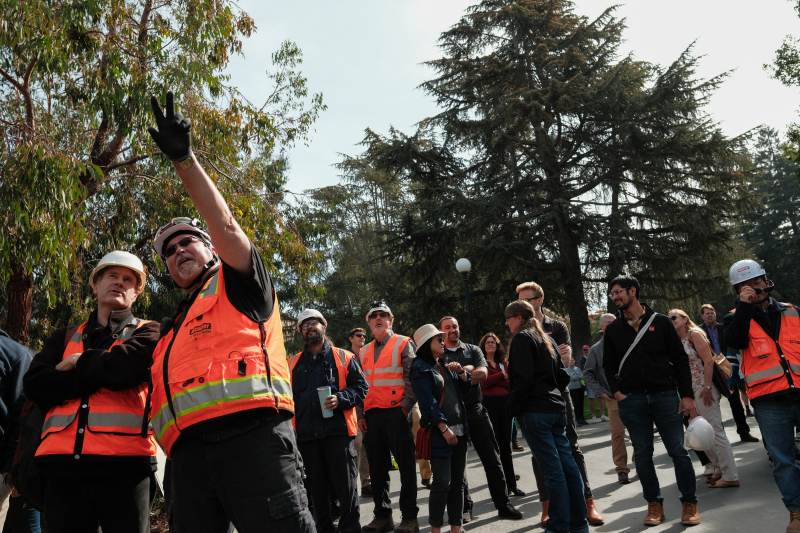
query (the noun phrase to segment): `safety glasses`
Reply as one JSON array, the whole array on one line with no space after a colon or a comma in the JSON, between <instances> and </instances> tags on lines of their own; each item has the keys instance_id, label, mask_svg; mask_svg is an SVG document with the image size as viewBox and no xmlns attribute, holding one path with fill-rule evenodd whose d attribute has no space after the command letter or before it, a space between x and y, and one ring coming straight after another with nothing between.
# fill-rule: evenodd
<instances>
[{"instance_id":1,"label":"safety glasses","mask_svg":"<svg viewBox=\"0 0 800 533\"><path fill-rule=\"evenodd\" d=\"M177 242L167 247L164 251L164 260L170 257L176 253L178 247L185 248L193 242L196 242L200 240L199 238L192 236L186 236Z\"/></svg>"}]
</instances>

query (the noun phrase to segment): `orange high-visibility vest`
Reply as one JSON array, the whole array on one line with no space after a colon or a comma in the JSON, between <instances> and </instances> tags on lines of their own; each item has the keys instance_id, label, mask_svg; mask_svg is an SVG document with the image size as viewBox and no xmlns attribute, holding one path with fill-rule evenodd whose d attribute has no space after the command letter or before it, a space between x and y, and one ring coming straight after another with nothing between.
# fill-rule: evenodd
<instances>
[{"instance_id":1,"label":"orange high-visibility vest","mask_svg":"<svg viewBox=\"0 0 800 533\"><path fill-rule=\"evenodd\" d=\"M745 377L748 397L752 399L778 392L797 388L800 383L800 316L797 309L789 304L781 304L787 307L781 314L778 342L772 339L755 320L751 320L750 325L748 346L742 352L741 372Z\"/></svg>"},{"instance_id":2,"label":"orange high-visibility vest","mask_svg":"<svg viewBox=\"0 0 800 533\"><path fill-rule=\"evenodd\" d=\"M69 400L49 409L46 415L42 433L42 439L36 453L36 457L62 455L73 457L76 461L91 456L155 457L156 445L151 428L147 438L142 438L142 424L147 394L147 382L123 391L110 391L102 387L88 397ZM66 345L62 360L74 354L84 352L83 341L87 336L83 333L88 323L82 323ZM132 337L135 330L148 322L134 318L116 338L111 347L121 344Z\"/></svg>"},{"instance_id":3,"label":"orange high-visibility vest","mask_svg":"<svg viewBox=\"0 0 800 533\"><path fill-rule=\"evenodd\" d=\"M332 348L338 372L339 391L346 387L347 370L350 362L355 356L351 352L338 348ZM356 436L357 432L357 416L354 408L350 408L342 411L347 425L349 436ZM291 358L289 364L289 371L291 375L303 352L300 352ZM292 420L293 425L296 429L295 417Z\"/></svg>"},{"instance_id":4,"label":"orange high-visibility vest","mask_svg":"<svg viewBox=\"0 0 800 533\"><path fill-rule=\"evenodd\" d=\"M363 370L369 386L368 393L363 403L365 412L372 408L392 408L400 405L404 395L403 365L401 360L402 352L410 338L400 335L392 334L381 350L377 363L374 356L374 340L362 349L360 356Z\"/></svg>"},{"instance_id":5,"label":"orange high-visibility vest","mask_svg":"<svg viewBox=\"0 0 800 533\"><path fill-rule=\"evenodd\" d=\"M294 406L289 372L285 354L278 302L276 297L271 318L263 323L254 322L235 308L226 296L223 271L220 267L204 285L194 301L181 319L176 333L174 328L160 340L154 351L152 368L153 386L152 404L154 409L151 421L157 439L167 456L171 458L170 451L182 430L200 422L251 409L268 408L293 414Z\"/></svg>"}]
</instances>

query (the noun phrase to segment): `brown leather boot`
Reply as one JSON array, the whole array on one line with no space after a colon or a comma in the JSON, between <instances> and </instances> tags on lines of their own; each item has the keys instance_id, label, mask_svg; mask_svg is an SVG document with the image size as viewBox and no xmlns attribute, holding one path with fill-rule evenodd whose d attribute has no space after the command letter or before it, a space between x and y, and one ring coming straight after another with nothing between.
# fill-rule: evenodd
<instances>
[{"instance_id":1,"label":"brown leather boot","mask_svg":"<svg viewBox=\"0 0 800 533\"><path fill-rule=\"evenodd\" d=\"M375 515L371 523L361 528L361 533L386 533L394 531L394 523L391 515L387 516L379 516Z\"/></svg>"},{"instance_id":2,"label":"brown leather boot","mask_svg":"<svg viewBox=\"0 0 800 533\"><path fill-rule=\"evenodd\" d=\"M786 533L800 533L800 512L791 511L790 514L790 522L786 529Z\"/></svg>"},{"instance_id":3,"label":"brown leather boot","mask_svg":"<svg viewBox=\"0 0 800 533\"><path fill-rule=\"evenodd\" d=\"M644 526L653 526L658 525L665 519L665 515L664 511L663 506L660 502L648 502L648 512L644 519Z\"/></svg>"},{"instance_id":4,"label":"brown leather boot","mask_svg":"<svg viewBox=\"0 0 800 533\"><path fill-rule=\"evenodd\" d=\"M693 503L683 503L682 506L683 507L682 511L681 524L683 525L692 526L700 524L700 519L699 512L697 508L697 504Z\"/></svg>"},{"instance_id":5,"label":"brown leather boot","mask_svg":"<svg viewBox=\"0 0 800 533\"><path fill-rule=\"evenodd\" d=\"M542 504L543 509L542 510L541 525L544 526L549 517L548 512L549 505L549 501L542 502Z\"/></svg>"},{"instance_id":6,"label":"brown leather boot","mask_svg":"<svg viewBox=\"0 0 800 533\"><path fill-rule=\"evenodd\" d=\"M400 525L396 528L394 530L395 533L419 533L419 527L417 519L410 519L402 518Z\"/></svg>"},{"instance_id":7,"label":"brown leather boot","mask_svg":"<svg viewBox=\"0 0 800 533\"><path fill-rule=\"evenodd\" d=\"M587 518L590 525L595 526L599 526L604 524L604 518L597 509L593 499L591 498L586 499L587 514Z\"/></svg>"},{"instance_id":8,"label":"brown leather boot","mask_svg":"<svg viewBox=\"0 0 800 533\"><path fill-rule=\"evenodd\" d=\"M525 448L521 446L518 439L514 439L512 445L512 450L517 452L521 452L525 450Z\"/></svg>"}]
</instances>

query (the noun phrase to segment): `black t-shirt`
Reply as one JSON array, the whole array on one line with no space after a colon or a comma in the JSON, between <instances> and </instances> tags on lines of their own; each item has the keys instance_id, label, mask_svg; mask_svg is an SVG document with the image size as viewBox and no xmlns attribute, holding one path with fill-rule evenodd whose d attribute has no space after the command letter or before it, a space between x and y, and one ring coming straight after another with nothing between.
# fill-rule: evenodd
<instances>
[{"instance_id":1,"label":"black t-shirt","mask_svg":"<svg viewBox=\"0 0 800 533\"><path fill-rule=\"evenodd\" d=\"M463 366L471 365L475 368L488 365L481 349L477 346L461 342L455 352L446 347L444 356L450 360L457 362ZM474 408L482 402L482 396L480 384L473 384L467 394L462 396L466 409Z\"/></svg>"},{"instance_id":2,"label":"black t-shirt","mask_svg":"<svg viewBox=\"0 0 800 533\"><path fill-rule=\"evenodd\" d=\"M231 304L240 312L255 322L265 322L270 318L275 308L275 296L271 279L266 269L262 259L255 246L251 242L251 250L254 273L252 277L240 273L228 264L222 262L223 275L227 297ZM197 423L181 431L181 437L188 437L195 436L201 433L223 429L242 423L246 423L252 419L264 416L275 416L275 410L271 408L259 408L235 413ZM187 309L184 305L183 312Z\"/></svg>"}]
</instances>

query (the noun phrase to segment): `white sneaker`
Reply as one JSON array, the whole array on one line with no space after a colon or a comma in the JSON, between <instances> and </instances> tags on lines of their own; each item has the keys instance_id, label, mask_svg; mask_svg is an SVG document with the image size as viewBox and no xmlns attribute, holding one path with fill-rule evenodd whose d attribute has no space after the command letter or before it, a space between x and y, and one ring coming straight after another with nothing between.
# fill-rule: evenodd
<instances>
[{"instance_id":1,"label":"white sneaker","mask_svg":"<svg viewBox=\"0 0 800 533\"><path fill-rule=\"evenodd\" d=\"M706 476L711 476L715 473L715 469L713 465L714 464L708 463L705 467L703 475Z\"/></svg>"},{"instance_id":2,"label":"white sneaker","mask_svg":"<svg viewBox=\"0 0 800 533\"><path fill-rule=\"evenodd\" d=\"M604 415L602 415L600 421L601 419L601 423L602 422L608 421L608 418Z\"/></svg>"},{"instance_id":3,"label":"white sneaker","mask_svg":"<svg viewBox=\"0 0 800 533\"><path fill-rule=\"evenodd\" d=\"M592 423L596 423L597 421L596 415L595 417L594 415L590 421Z\"/></svg>"}]
</instances>

